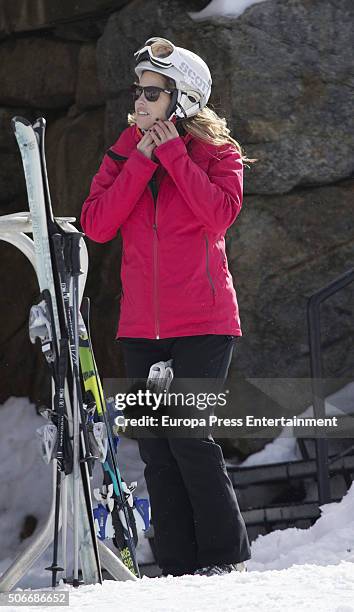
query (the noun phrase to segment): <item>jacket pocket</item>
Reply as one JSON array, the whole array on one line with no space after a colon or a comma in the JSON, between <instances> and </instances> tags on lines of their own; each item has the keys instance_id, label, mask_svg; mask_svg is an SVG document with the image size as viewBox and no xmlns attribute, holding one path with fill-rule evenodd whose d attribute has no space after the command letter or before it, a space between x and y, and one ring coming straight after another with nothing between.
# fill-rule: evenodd
<instances>
[{"instance_id":1,"label":"jacket pocket","mask_svg":"<svg viewBox=\"0 0 354 612\"><path fill-rule=\"evenodd\" d=\"M206 273L208 281L212 295L212 305L215 305L216 297L216 292L214 283L210 272L209 263L209 243L208 239L207 234L205 234L206 250Z\"/></svg>"},{"instance_id":2,"label":"jacket pocket","mask_svg":"<svg viewBox=\"0 0 354 612\"><path fill-rule=\"evenodd\" d=\"M120 294L119 292L118 299L120 304L120 308L121 307L124 297L124 290L122 285L121 289Z\"/></svg>"}]
</instances>

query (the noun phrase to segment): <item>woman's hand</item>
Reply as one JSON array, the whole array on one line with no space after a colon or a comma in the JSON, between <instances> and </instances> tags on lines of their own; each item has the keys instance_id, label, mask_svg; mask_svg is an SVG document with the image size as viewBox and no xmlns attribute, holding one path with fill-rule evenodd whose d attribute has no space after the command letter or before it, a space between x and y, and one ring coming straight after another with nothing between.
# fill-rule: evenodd
<instances>
[{"instance_id":1,"label":"woman's hand","mask_svg":"<svg viewBox=\"0 0 354 612\"><path fill-rule=\"evenodd\" d=\"M149 133L151 134L154 141L157 146L175 138L180 136L179 135L176 128L173 122L169 121L165 121L158 119L154 125L149 129Z\"/></svg>"},{"instance_id":2,"label":"woman's hand","mask_svg":"<svg viewBox=\"0 0 354 612\"><path fill-rule=\"evenodd\" d=\"M137 144L137 149L147 157L151 160L152 153L154 149L156 146L156 144L153 139L151 134L148 130Z\"/></svg>"}]
</instances>

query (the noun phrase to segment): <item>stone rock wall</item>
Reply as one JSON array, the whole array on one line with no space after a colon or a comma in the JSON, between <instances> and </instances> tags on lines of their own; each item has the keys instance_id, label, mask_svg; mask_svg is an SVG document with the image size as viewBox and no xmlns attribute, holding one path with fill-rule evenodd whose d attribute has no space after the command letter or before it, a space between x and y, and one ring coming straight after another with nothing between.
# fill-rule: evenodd
<instances>
[{"instance_id":1,"label":"stone rock wall","mask_svg":"<svg viewBox=\"0 0 354 612\"><path fill-rule=\"evenodd\" d=\"M200 10L209 3L205 0L149 0L91 0L82 2L31 0L0 3L0 202L0 215L27 209L26 192L19 152L9 124L13 115L23 115L32 121L39 115L47 117L47 163L55 215L79 215L92 179L107 148L117 139L133 106L128 91L134 77L133 53L146 38L159 34L200 54L210 66L214 84L210 104L220 115L226 117L233 134L249 156L259 160L245 169L245 193L243 211L227 234L228 257L238 296L243 334L231 366L230 377L309 377L309 356L306 313L308 296L353 266L354 226L354 116L352 109L354 66L351 53L354 12L353 0L271 0L251 6L238 19L220 18L194 22L187 11ZM0 244L2 254L0 307L3 323L0 333L0 357L1 369L0 402L10 395L29 395L37 400L48 391L42 359L27 340L27 316L30 305L37 300L36 280L24 258L8 245ZM95 348L103 377L123 376L122 355L113 340L119 312L121 242L119 238L102 246L89 241L90 269L86 293L91 297ZM349 287L326 302L321 309L325 369L328 376L339 377L353 363L353 287Z\"/></svg>"}]
</instances>

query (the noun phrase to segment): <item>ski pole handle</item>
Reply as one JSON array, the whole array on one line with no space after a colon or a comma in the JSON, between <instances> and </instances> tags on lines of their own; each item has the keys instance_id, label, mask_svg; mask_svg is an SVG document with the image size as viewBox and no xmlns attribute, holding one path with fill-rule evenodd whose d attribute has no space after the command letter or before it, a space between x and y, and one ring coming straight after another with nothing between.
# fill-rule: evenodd
<instances>
[{"instance_id":1,"label":"ski pole handle","mask_svg":"<svg viewBox=\"0 0 354 612\"><path fill-rule=\"evenodd\" d=\"M62 234L57 233L52 235L52 245L53 243L55 257L59 273L63 279L65 277L65 273L64 250L64 238Z\"/></svg>"},{"instance_id":2,"label":"ski pole handle","mask_svg":"<svg viewBox=\"0 0 354 612\"><path fill-rule=\"evenodd\" d=\"M83 239L84 234L80 232L72 232L68 234L67 233L66 237L68 241L70 255L71 271L72 276L78 276L82 274L80 256L80 244L82 237Z\"/></svg>"}]
</instances>

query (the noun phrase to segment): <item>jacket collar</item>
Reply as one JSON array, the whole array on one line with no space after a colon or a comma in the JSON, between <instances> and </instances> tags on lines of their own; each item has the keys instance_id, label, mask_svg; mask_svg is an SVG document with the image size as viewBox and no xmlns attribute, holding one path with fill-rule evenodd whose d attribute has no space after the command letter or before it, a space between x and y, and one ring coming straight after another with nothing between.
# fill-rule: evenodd
<instances>
[{"instance_id":1,"label":"jacket collar","mask_svg":"<svg viewBox=\"0 0 354 612\"><path fill-rule=\"evenodd\" d=\"M136 125L132 125L127 128L123 131L118 139L110 148L113 152L121 156L125 157L129 157L130 153L136 148L137 143L141 140L142 136L141 132ZM186 145L193 137L190 133L186 133L181 136Z\"/></svg>"}]
</instances>

